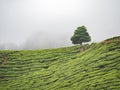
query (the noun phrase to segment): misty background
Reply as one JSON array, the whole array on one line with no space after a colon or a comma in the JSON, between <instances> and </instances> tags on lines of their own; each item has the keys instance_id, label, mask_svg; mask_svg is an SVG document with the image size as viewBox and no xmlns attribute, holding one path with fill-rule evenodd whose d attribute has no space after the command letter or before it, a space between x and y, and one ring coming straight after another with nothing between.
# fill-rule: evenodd
<instances>
[{"instance_id":1,"label":"misty background","mask_svg":"<svg viewBox=\"0 0 120 90\"><path fill-rule=\"evenodd\" d=\"M0 0L0 49L35 49L48 48L52 48L70 46L72 45L70 39L73 34L75 29L79 26L85 25L92 39L92 42L98 42L108 38L120 35L120 0Z\"/></svg>"}]
</instances>

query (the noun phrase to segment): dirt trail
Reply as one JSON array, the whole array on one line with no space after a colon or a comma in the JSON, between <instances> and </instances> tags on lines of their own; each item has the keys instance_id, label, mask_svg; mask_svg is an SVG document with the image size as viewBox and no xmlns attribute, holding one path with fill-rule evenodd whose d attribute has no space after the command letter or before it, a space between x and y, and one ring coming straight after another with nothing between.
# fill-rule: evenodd
<instances>
[{"instance_id":1,"label":"dirt trail","mask_svg":"<svg viewBox=\"0 0 120 90\"><path fill-rule=\"evenodd\" d=\"M7 56L3 56L2 65L5 65L7 63L8 57Z\"/></svg>"}]
</instances>

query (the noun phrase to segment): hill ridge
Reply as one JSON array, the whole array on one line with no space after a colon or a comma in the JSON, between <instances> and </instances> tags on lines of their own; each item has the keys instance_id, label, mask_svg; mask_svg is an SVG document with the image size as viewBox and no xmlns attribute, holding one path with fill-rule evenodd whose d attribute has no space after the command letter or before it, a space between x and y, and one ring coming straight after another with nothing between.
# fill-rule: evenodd
<instances>
[{"instance_id":1,"label":"hill ridge","mask_svg":"<svg viewBox=\"0 0 120 90\"><path fill-rule=\"evenodd\" d=\"M52 90L102 90L119 90L120 86L120 74L119 76L120 70L120 36L116 36L118 37L111 38L99 43L93 43L90 45L88 44L80 46L79 45L70 47L61 48L55 49L35 50L9 51L0 51L0 90ZM4 62L4 57L8 57L6 63L2 64L3 60Z\"/></svg>"}]
</instances>

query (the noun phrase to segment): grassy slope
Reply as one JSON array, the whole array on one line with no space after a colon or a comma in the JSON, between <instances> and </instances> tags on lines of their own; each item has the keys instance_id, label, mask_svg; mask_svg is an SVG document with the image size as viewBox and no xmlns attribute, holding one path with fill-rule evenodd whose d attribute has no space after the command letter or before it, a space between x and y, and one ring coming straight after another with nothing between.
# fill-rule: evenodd
<instances>
[{"instance_id":1,"label":"grassy slope","mask_svg":"<svg viewBox=\"0 0 120 90\"><path fill-rule=\"evenodd\" d=\"M103 42L96 44L95 43L90 45L78 46L69 47L56 49L36 50L30 51L0 51L0 90L119 90L120 88L120 36L119 38L109 39ZM82 50L85 49L87 50Z\"/></svg>"}]
</instances>

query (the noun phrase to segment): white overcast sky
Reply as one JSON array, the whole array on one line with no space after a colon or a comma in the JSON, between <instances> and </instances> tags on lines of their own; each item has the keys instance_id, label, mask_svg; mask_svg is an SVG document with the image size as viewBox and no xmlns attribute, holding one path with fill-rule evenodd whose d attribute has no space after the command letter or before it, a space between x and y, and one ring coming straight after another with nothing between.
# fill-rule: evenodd
<instances>
[{"instance_id":1,"label":"white overcast sky","mask_svg":"<svg viewBox=\"0 0 120 90\"><path fill-rule=\"evenodd\" d=\"M55 39L53 40L54 42L56 38L56 42L60 40L62 41L62 40L67 43L71 43L70 38L73 34L74 30L79 26L84 25L87 27L88 31L92 38L93 43L94 42L103 40L107 38L115 36L120 35L120 0L0 0L0 43L14 43L20 45L18 44L27 43L36 43L40 41L44 41L40 44L52 41L51 39Z\"/></svg>"}]
</instances>

